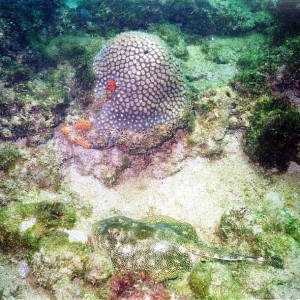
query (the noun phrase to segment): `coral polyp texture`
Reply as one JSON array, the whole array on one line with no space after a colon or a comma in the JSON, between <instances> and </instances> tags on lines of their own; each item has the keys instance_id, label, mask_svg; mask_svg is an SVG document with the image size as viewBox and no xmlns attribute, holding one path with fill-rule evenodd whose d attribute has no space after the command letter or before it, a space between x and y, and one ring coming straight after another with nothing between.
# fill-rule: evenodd
<instances>
[{"instance_id":1,"label":"coral polyp texture","mask_svg":"<svg viewBox=\"0 0 300 300\"><path fill-rule=\"evenodd\" d=\"M94 99L84 117L91 123L91 130L83 136L82 131L80 137L86 139L92 148L100 148L111 144L129 149L143 148L148 149L156 146L172 135L177 128L184 126L189 112L190 106L186 96L186 88L183 76L177 63L165 44L157 36L141 32L131 32L121 33L111 40L107 44L96 56L93 63L95 76Z\"/></svg>"},{"instance_id":2,"label":"coral polyp texture","mask_svg":"<svg viewBox=\"0 0 300 300\"><path fill-rule=\"evenodd\" d=\"M163 124L179 116L186 108L187 104L185 96L185 88L183 78L177 65L165 46L158 38L152 35L140 32L130 32L119 35L108 44L96 57L94 61L94 68L96 75L96 84L95 91L98 98L100 99L107 94L107 88L111 93L110 100L105 103L97 119L97 123L101 128L123 130L121 129L140 130L144 130L150 127Z\"/></svg>"}]
</instances>

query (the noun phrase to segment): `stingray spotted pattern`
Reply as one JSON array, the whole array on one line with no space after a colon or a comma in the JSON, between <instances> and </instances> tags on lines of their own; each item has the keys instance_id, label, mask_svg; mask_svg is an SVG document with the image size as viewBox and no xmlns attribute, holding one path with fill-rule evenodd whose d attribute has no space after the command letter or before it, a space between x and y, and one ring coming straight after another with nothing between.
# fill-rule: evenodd
<instances>
[{"instance_id":1,"label":"stingray spotted pattern","mask_svg":"<svg viewBox=\"0 0 300 300\"><path fill-rule=\"evenodd\" d=\"M96 76L95 91L96 99L103 101L103 105L95 121L99 129L112 130L125 130L140 131L169 122L176 118L181 118L188 107L188 102L185 95L186 90L182 74L175 60L161 40L157 37L153 35L141 32L135 31L120 34L110 41L97 55L94 60L93 66Z\"/></svg>"},{"instance_id":2,"label":"stingray spotted pattern","mask_svg":"<svg viewBox=\"0 0 300 300\"><path fill-rule=\"evenodd\" d=\"M282 267L282 263L280 259L276 257L250 257L229 253L206 246L198 239L195 229L189 224L179 222L171 218L159 216L146 218L139 220L135 220L122 216L117 216L97 222L94 226L92 239L95 246L108 252L116 268L122 271L146 271L154 278L159 281L176 277L182 272L187 271L192 267L195 262L203 261L218 260L235 262L236 261L247 261L251 263L262 264L269 264L275 267Z\"/></svg>"}]
</instances>

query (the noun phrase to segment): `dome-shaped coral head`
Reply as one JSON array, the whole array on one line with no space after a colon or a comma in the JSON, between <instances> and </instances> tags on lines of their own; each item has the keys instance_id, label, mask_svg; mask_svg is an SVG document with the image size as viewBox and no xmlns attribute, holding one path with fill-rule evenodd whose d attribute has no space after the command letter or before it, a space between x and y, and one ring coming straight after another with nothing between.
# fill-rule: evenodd
<instances>
[{"instance_id":1,"label":"dome-shaped coral head","mask_svg":"<svg viewBox=\"0 0 300 300\"><path fill-rule=\"evenodd\" d=\"M183 77L175 60L162 42L156 37L152 35L140 32L127 32L119 35L111 41L108 44L95 58L93 66L96 74L96 85L95 89L96 97L101 101L106 100L97 118L97 123L100 129L108 129L141 131L155 126L164 124L182 116L187 107L187 101L185 95L185 87Z\"/></svg>"},{"instance_id":2,"label":"dome-shaped coral head","mask_svg":"<svg viewBox=\"0 0 300 300\"><path fill-rule=\"evenodd\" d=\"M96 56L93 63L93 67L95 74L94 102L87 111L86 118L91 122L91 130L85 138L95 148L100 148L110 145L115 145L123 150L131 151L137 150L142 152L158 145L171 136L177 128L184 127L190 108L186 95L186 88L182 74L176 61L162 40L153 35L141 32L132 32L121 33L111 40L107 44Z\"/></svg>"}]
</instances>

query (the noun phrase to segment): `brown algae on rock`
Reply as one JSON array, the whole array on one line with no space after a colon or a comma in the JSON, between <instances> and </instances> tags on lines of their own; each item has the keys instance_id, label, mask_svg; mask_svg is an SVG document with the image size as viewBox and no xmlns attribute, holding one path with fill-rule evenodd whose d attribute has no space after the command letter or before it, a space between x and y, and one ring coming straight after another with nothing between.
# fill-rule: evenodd
<instances>
[{"instance_id":1,"label":"brown algae on rock","mask_svg":"<svg viewBox=\"0 0 300 300\"><path fill-rule=\"evenodd\" d=\"M7 171L12 168L13 168L17 160L22 156L17 146L12 143L8 142L4 143L1 143L0 146L0 171Z\"/></svg>"}]
</instances>

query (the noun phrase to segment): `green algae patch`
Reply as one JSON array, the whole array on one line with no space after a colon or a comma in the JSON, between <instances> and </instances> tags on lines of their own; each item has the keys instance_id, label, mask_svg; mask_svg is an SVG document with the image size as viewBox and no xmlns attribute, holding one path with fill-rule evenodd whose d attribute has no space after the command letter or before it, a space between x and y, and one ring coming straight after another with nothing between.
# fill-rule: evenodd
<instances>
[{"instance_id":1,"label":"green algae patch","mask_svg":"<svg viewBox=\"0 0 300 300\"><path fill-rule=\"evenodd\" d=\"M226 87L227 88L213 89L209 90L199 99L193 103L195 114L191 116L189 123L191 134L186 137L186 144L189 149L193 149L192 151L206 157L218 157L223 152L225 144L224 139L229 127L231 127L232 122L230 118L230 107L236 100L236 94L230 88Z\"/></svg>"},{"instance_id":2,"label":"green algae patch","mask_svg":"<svg viewBox=\"0 0 300 300\"><path fill-rule=\"evenodd\" d=\"M0 107L1 113L0 138L7 140L14 140L25 137L28 139L27 143L36 145L41 144L51 137L53 128L58 124L61 119L62 106L66 104L68 100L68 91L67 87L70 83L65 84L66 80L54 83L38 78L29 81L25 84L18 84L8 87L0 84Z\"/></svg>"},{"instance_id":3,"label":"green algae patch","mask_svg":"<svg viewBox=\"0 0 300 300\"><path fill-rule=\"evenodd\" d=\"M56 191L60 189L62 180L61 160L57 152L47 147L44 147L37 150L29 151L27 153L27 159L23 165L16 168L15 177L21 179L26 182L31 186L36 186L39 188L52 190ZM22 174L21 176L17 174L18 170Z\"/></svg>"},{"instance_id":4,"label":"green algae patch","mask_svg":"<svg viewBox=\"0 0 300 300\"><path fill-rule=\"evenodd\" d=\"M69 58L74 59L74 56L81 55L84 51L83 49L89 45L91 41L91 38L77 36L65 35L64 36L60 36L53 39L50 42L45 48L45 52L50 59L54 60L71 59Z\"/></svg>"},{"instance_id":5,"label":"green algae patch","mask_svg":"<svg viewBox=\"0 0 300 300\"><path fill-rule=\"evenodd\" d=\"M294 240L290 237L286 235L282 234L278 233L280 234L267 235L269 234L258 236L256 242L256 247L253 249L257 248L260 249L264 249L264 253L271 256L276 257L284 257L288 255L288 254L292 249L294 244ZM282 263L280 266L283 267Z\"/></svg>"},{"instance_id":6,"label":"green algae patch","mask_svg":"<svg viewBox=\"0 0 300 300\"><path fill-rule=\"evenodd\" d=\"M195 296L196 296L201 299L207 299L209 295L209 288L212 280L211 276L207 271L207 265L205 264L200 264L195 268L194 268L190 274L188 279L189 285Z\"/></svg>"},{"instance_id":7,"label":"green algae patch","mask_svg":"<svg viewBox=\"0 0 300 300\"><path fill-rule=\"evenodd\" d=\"M259 70L251 69L245 69L239 73L235 76L234 80L243 85L243 88L248 90L254 95L260 94L263 92L268 92L269 90L268 86L266 84L267 74L264 72Z\"/></svg>"},{"instance_id":8,"label":"green algae patch","mask_svg":"<svg viewBox=\"0 0 300 300\"><path fill-rule=\"evenodd\" d=\"M7 204L8 202L13 201L23 201L21 200L27 197L27 191L26 193L27 186L24 182L10 178L0 180L0 192L1 196L0 205L2 206Z\"/></svg>"},{"instance_id":9,"label":"green algae patch","mask_svg":"<svg viewBox=\"0 0 300 300\"><path fill-rule=\"evenodd\" d=\"M38 214L38 218L40 222L44 223L47 228L51 228L55 229L59 227L67 228L71 228L73 227L76 220L76 215L75 210L63 204L58 202L52 203L40 202L35 205L35 210Z\"/></svg>"},{"instance_id":10,"label":"green algae patch","mask_svg":"<svg viewBox=\"0 0 300 300\"><path fill-rule=\"evenodd\" d=\"M4 208L0 213L0 247L4 250L11 250L15 251L21 248L26 248L36 250L40 247L40 243L43 238L54 234L59 236L64 234L58 231L59 228L72 228L76 220L76 215L74 209L61 203L55 203L39 202L41 203L20 204L16 204L10 207Z\"/></svg>"},{"instance_id":11,"label":"green algae patch","mask_svg":"<svg viewBox=\"0 0 300 300\"><path fill-rule=\"evenodd\" d=\"M75 256L75 255L79 255L82 258L87 259L88 255L92 252L92 249L89 245L78 242L69 242L68 237L67 235L62 233L63 234L58 234L50 236L47 236L41 240L40 244L40 248L44 250L41 251L47 251L61 255L68 252ZM79 272L79 270L76 271Z\"/></svg>"},{"instance_id":12,"label":"green algae patch","mask_svg":"<svg viewBox=\"0 0 300 300\"><path fill-rule=\"evenodd\" d=\"M2 197L3 204L10 201L31 202L32 194L36 194L50 192L56 192L61 189L62 179L61 159L58 152L47 147L31 148L23 147L21 152L22 156L15 165L16 166L3 176L0 181L0 190ZM61 197L54 196L56 199ZM64 196L64 193L60 194ZM43 198L41 199L45 200L47 199ZM60 199L55 201L61 201ZM49 198L45 195L46 198Z\"/></svg>"},{"instance_id":13,"label":"green algae patch","mask_svg":"<svg viewBox=\"0 0 300 300\"><path fill-rule=\"evenodd\" d=\"M300 113L297 109L290 108L281 101L265 96L259 99L255 107L254 107L252 116L250 119L250 125L247 129L245 139L244 151L255 161L267 169L276 168L280 171L286 171L290 161L299 162L298 153L298 146L300 142Z\"/></svg>"},{"instance_id":14,"label":"green algae patch","mask_svg":"<svg viewBox=\"0 0 300 300\"><path fill-rule=\"evenodd\" d=\"M75 77L81 87L86 89L91 88L94 81L94 73L92 69L92 60L95 54L98 52L102 45L102 39L98 39L78 36L64 35L52 39L45 49L46 57L52 61L56 64L67 61L74 67L75 71Z\"/></svg>"},{"instance_id":15,"label":"green algae patch","mask_svg":"<svg viewBox=\"0 0 300 300\"><path fill-rule=\"evenodd\" d=\"M299 247L299 240L300 220L289 212L281 209L273 209L252 210L244 208L233 209L223 215L221 218L217 234L226 244L238 251L251 254L256 256L261 255L265 256L278 257L278 267L283 267L283 265L280 261L285 259L291 255L295 248Z\"/></svg>"},{"instance_id":16,"label":"green algae patch","mask_svg":"<svg viewBox=\"0 0 300 300\"><path fill-rule=\"evenodd\" d=\"M285 219L286 221L284 225L285 232L291 236L299 245L300 243L300 220L288 213L283 212L286 214L286 218Z\"/></svg>"},{"instance_id":17,"label":"green algae patch","mask_svg":"<svg viewBox=\"0 0 300 300\"><path fill-rule=\"evenodd\" d=\"M217 88L227 86L230 82L234 81L245 71L256 66L260 65L261 60L267 56L270 43L269 37L265 35L255 33L257 34L251 34L241 37L215 36L199 39L197 44L187 46L189 56L187 61L183 63L186 69L186 75L191 87L197 91L200 95L210 88Z\"/></svg>"},{"instance_id":18,"label":"green algae patch","mask_svg":"<svg viewBox=\"0 0 300 300\"><path fill-rule=\"evenodd\" d=\"M207 59L205 53L203 52L202 45L187 45L188 56L188 60L182 62L183 70L188 81L190 87L196 95L201 96L209 89L215 89L227 86L232 78L236 75L237 71L236 65L232 63L222 64L218 64L213 61Z\"/></svg>"},{"instance_id":19,"label":"green algae patch","mask_svg":"<svg viewBox=\"0 0 300 300\"><path fill-rule=\"evenodd\" d=\"M20 159L22 155L21 154L17 146L12 143L6 142L0 144L0 170L4 171L8 171L10 169L14 167L18 159Z\"/></svg>"},{"instance_id":20,"label":"green algae patch","mask_svg":"<svg viewBox=\"0 0 300 300\"><path fill-rule=\"evenodd\" d=\"M234 277L231 270L226 266L220 263L198 263L193 269L190 274L188 278L188 284L194 295L197 299L208 299L212 300L221 299L242 299L238 281Z\"/></svg>"},{"instance_id":21,"label":"green algae patch","mask_svg":"<svg viewBox=\"0 0 300 300\"><path fill-rule=\"evenodd\" d=\"M202 50L205 54L208 59L213 61L219 64L234 63L238 63L239 66L249 66L253 64L257 65L258 61L260 61L263 56L264 58L267 50L268 50L269 42L268 37L262 34L255 33L241 37L222 37L214 36L213 38L205 39L202 44Z\"/></svg>"},{"instance_id":22,"label":"green algae patch","mask_svg":"<svg viewBox=\"0 0 300 300\"><path fill-rule=\"evenodd\" d=\"M113 267L109 257L102 252L94 251L91 246L77 242L70 243L66 235L59 236L54 236L43 238L40 244L40 249L31 255L30 259L30 263L32 267L35 282L37 285L46 289L54 295L56 299L73 299L79 297L83 299L99 299L99 295L104 295L108 289L107 283L113 272Z\"/></svg>"},{"instance_id":23,"label":"green algae patch","mask_svg":"<svg viewBox=\"0 0 300 300\"><path fill-rule=\"evenodd\" d=\"M159 25L152 25L148 28L149 32L150 32L157 35L165 41L172 50L172 53L177 57L181 59L186 60L188 59L188 56L187 45L185 41L185 37L181 30L179 26L168 24L163 24Z\"/></svg>"},{"instance_id":24,"label":"green algae patch","mask_svg":"<svg viewBox=\"0 0 300 300\"><path fill-rule=\"evenodd\" d=\"M105 294L108 287L106 283L110 277L113 271L113 267L109 257L100 251L96 251L88 244L70 240L67 229L73 228L76 221L76 216L74 208L61 202L43 202L24 204L16 204L9 207L5 207L0 213L0 248L3 252L8 254L15 253L24 257L30 266L31 278L35 286L44 288L52 294L57 299L72 299L79 296L83 298L94 299L99 299L99 295Z\"/></svg>"},{"instance_id":25,"label":"green algae patch","mask_svg":"<svg viewBox=\"0 0 300 300\"><path fill-rule=\"evenodd\" d=\"M249 94L256 96L268 93L275 87L275 91L279 87L277 91L281 92L292 87L296 90L299 76L299 67L300 39L298 36L293 38L287 38L284 42L276 40L276 34L275 34L272 41L267 37L262 45L249 45L248 49L238 56L237 65L240 69L240 72L236 74L236 75L232 82L235 87L242 93Z\"/></svg>"},{"instance_id":26,"label":"green algae patch","mask_svg":"<svg viewBox=\"0 0 300 300\"><path fill-rule=\"evenodd\" d=\"M266 232L278 232L291 237L298 243L300 244L300 219L287 210L285 209L281 209L279 210L274 212L274 215L270 218L266 219L263 228Z\"/></svg>"}]
</instances>

